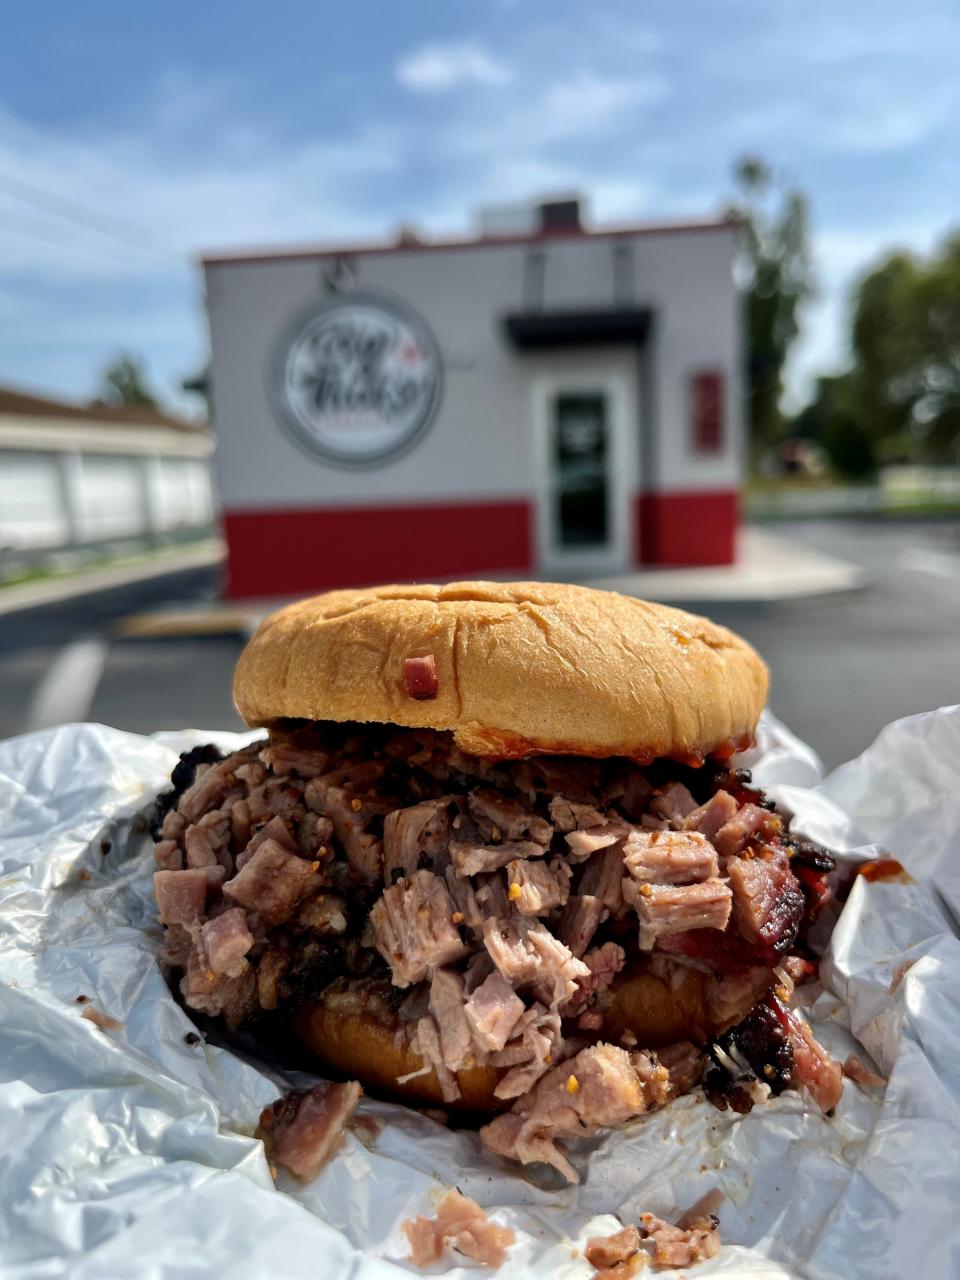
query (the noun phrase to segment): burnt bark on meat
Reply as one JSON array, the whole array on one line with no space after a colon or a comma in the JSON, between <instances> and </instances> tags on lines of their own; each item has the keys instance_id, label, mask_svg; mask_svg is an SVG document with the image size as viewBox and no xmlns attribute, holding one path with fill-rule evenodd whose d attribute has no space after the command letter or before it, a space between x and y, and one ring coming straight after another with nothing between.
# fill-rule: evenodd
<instances>
[{"instance_id":1,"label":"burnt bark on meat","mask_svg":"<svg viewBox=\"0 0 960 1280\"><path fill-rule=\"evenodd\" d=\"M751 1076L754 1081L767 1085L772 1093L779 1094L792 1085L794 1057L790 1040L771 998L767 997L756 1005L743 1021L708 1046L709 1067L704 1080L704 1089L711 1102L721 1110L729 1108L744 1114L753 1108L755 1098L747 1086ZM731 1064L740 1071L731 1070Z\"/></svg>"},{"instance_id":2,"label":"burnt bark on meat","mask_svg":"<svg viewBox=\"0 0 960 1280\"><path fill-rule=\"evenodd\" d=\"M149 828L151 836L156 840L167 813L175 809L181 796L193 783L198 767L202 764L214 764L224 759L224 754L213 744L205 744L180 754L178 762L171 774L171 788L158 795L149 819Z\"/></svg>"}]
</instances>

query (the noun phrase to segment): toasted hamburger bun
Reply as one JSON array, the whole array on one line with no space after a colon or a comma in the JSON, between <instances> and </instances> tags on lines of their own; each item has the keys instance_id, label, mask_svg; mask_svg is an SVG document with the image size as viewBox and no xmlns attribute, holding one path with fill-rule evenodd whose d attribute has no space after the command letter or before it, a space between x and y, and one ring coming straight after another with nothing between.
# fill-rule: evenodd
<instances>
[{"instance_id":1,"label":"toasted hamburger bun","mask_svg":"<svg viewBox=\"0 0 960 1280\"><path fill-rule=\"evenodd\" d=\"M324 1064L350 1078L361 1080L366 1090L413 1103L485 1113L508 1107L511 1103L497 1098L494 1091L503 1071L492 1066L474 1067L455 1073L462 1097L454 1105L444 1101L435 1070L399 1084L397 1079L422 1070L423 1062L397 1034L396 1023L373 1014L329 1006L322 999L302 1005L295 1016L294 1029L301 1042ZM652 973L643 962L619 981L612 991L598 1038L618 1043L625 1033L632 1034L638 1047L655 1048L685 1040L702 1043L725 1028L711 1024L707 1001L709 975L691 968L678 985L671 985ZM756 997L752 995L743 1006L742 1017L748 1012Z\"/></svg>"},{"instance_id":2,"label":"toasted hamburger bun","mask_svg":"<svg viewBox=\"0 0 960 1280\"><path fill-rule=\"evenodd\" d=\"M539 753L629 757L644 763L660 756L699 758L746 744L753 734L767 694L768 676L764 663L746 641L702 617L610 592L563 584L468 582L335 591L290 605L264 620L240 657L233 686L235 704L248 725L268 725L282 718L383 723L451 731L458 748L480 757L515 758ZM439 678L436 697L420 701L411 696L405 684L405 658L434 657Z\"/></svg>"},{"instance_id":3,"label":"toasted hamburger bun","mask_svg":"<svg viewBox=\"0 0 960 1280\"><path fill-rule=\"evenodd\" d=\"M396 1027L369 1013L347 1012L329 1007L321 1000L301 1005L294 1019L294 1031L300 1040L320 1062L349 1078L360 1080L368 1091L412 1103L447 1108L435 1070L400 1084L397 1079L422 1070L423 1062L396 1033ZM486 1113L509 1105L494 1097L494 1090L502 1072L494 1067L484 1066L461 1070L456 1077L462 1096L455 1106L459 1109Z\"/></svg>"}]
</instances>

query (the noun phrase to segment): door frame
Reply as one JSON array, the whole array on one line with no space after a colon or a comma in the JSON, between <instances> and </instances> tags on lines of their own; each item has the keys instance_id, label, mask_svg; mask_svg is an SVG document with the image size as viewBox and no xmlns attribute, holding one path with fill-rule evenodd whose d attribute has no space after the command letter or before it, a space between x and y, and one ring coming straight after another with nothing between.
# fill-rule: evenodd
<instances>
[{"instance_id":1,"label":"door frame","mask_svg":"<svg viewBox=\"0 0 960 1280\"><path fill-rule=\"evenodd\" d=\"M631 444L631 424L636 422L635 388L626 369L607 365L599 365L593 369L540 373L530 382L536 481L536 523L537 560L540 570L549 574L586 575L626 571L631 565L631 530L630 511L634 454ZM594 548L563 548L553 537L552 501L554 477L551 456L552 433L551 405L559 394L582 394L600 391L606 396L609 416L607 425L608 539L605 545Z\"/></svg>"}]
</instances>

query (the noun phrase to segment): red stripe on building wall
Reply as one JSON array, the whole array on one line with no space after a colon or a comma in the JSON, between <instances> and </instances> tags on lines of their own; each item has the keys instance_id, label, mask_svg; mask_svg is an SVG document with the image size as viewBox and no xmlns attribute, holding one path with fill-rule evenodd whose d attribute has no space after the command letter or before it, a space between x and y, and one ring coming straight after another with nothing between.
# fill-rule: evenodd
<instances>
[{"instance_id":1,"label":"red stripe on building wall","mask_svg":"<svg viewBox=\"0 0 960 1280\"><path fill-rule=\"evenodd\" d=\"M635 501L634 520L634 556L637 564L681 567L731 564L735 559L735 542L738 520L739 496L738 491L717 491L670 493L638 495Z\"/></svg>"},{"instance_id":2,"label":"red stripe on building wall","mask_svg":"<svg viewBox=\"0 0 960 1280\"><path fill-rule=\"evenodd\" d=\"M486 572L529 573L533 567L533 506L526 501L494 501L365 508L225 512L223 521L228 551L226 591L230 598L287 596L345 586L460 576Z\"/></svg>"}]
</instances>

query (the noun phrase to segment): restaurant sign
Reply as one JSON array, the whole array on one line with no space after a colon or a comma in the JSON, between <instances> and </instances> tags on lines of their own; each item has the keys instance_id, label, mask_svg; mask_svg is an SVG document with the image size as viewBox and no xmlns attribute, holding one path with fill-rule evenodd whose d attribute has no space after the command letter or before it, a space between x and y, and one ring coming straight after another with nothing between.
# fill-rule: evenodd
<instances>
[{"instance_id":1,"label":"restaurant sign","mask_svg":"<svg viewBox=\"0 0 960 1280\"><path fill-rule=\"evenodd\" d=\"M424 322L416 313L392 299L366 294L347 293L330 296L301 314L285 334L275 353L270 375L272 404L278 420L295 442L312 455L332 463L347 466L373 465L394 457L410 448L431 424L442 394L442 369L438 345Z\"/></svg>"}]
</instances>

